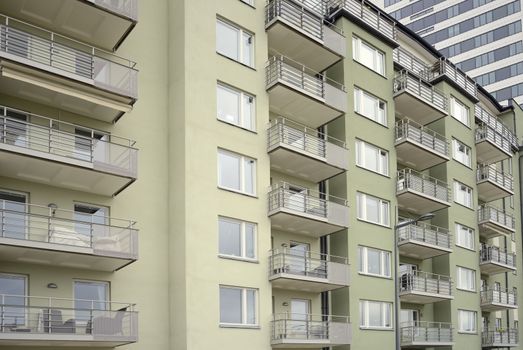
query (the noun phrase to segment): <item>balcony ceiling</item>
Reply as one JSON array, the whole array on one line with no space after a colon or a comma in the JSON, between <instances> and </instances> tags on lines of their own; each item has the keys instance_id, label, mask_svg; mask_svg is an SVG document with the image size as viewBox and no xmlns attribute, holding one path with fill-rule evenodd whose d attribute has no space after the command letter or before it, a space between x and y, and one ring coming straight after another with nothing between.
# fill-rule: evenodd
<instances>
[{"instance_id":1,"label":"balcony ceiling","mask_svg":"<svg viewBox=\"0 0 523 350\"><path fill-rule=\"evenodd\" d=\"M480 264L480 268L481 274L488 275L493 275L502 273L507 272L515 271L517 269L513 266L507 265L501 263L490 261L486 261L488 262L481 262Z\"/></svg>"},{"instance_id":2,"label":"balcony ceiling","mask_svg":"<svg viewBox=\"0 0 523 350\"><path fill-rule=\"evenodd\" d=\"M454 296L449 295L434 293L425 292L411 291L405 291L400 293L400 298L401 302L411 303L418 304L428 304L442 301L447 300L452 300Z\"/></svg>"},{"instance_id":3,"label":"balcony ceiling","mask_svg":"<svg viewBox=\"0 0 523 350\"><path fill-rule=\"evenodd\" d=\"M478 183L478 197L481 201L485 202L489 202L497 200L514 194L513 191L510 191L503 187L498 185L493 181L485 180Z\"/></svg>"},{"instance_id":4,"label":"balcony ceiling","mask_svg":"<svg viewBox=\"0 0 523 350\"><path fill-rule=\"evenodd\" d=\"M431 244L414 240L407 240L399 243L398 246L400 255L408 257L422 260L431 258L442 255L451 253L453 249L446 248Z\"/></svg>"},{"instance_id":5,"label":"balcony ceiling","mask_svg":"<svg viewBox=\"0 0 523 350\"><path fill-rule=\"evenodd\" d=\"M416 214L423 215L421 214L432 212L449 207L450 203L439 200L437 198L420 193L409 189L404 191L397 194L398 206L401 210L405 210Z\"/></svg>"},{"instance_id":6,"label":"balcony ceiling","mask_svg":"<svg viewBox=\"0 0 523 350\"><path fill-rule=\"evenodd\" d=\"M409 92L403 90L396 94L394 97L396 109L396 113L401 116L407 117L419 124L425 125L446 116L446 111L440 109L433 105L433 104L420 99Z\"/></svg>"},{"instance_id":7,"label":"balcony ceiling","mask_svg":"<svg viewBox=\"0 0 523 350\"><path fill-rule=\"evenodd\" d=\"M285 209L281 209L269 214L271 221L271 226L275 229L316 238L339 231L345 228L328 222L326 218L319 217L315 215L308 214Z\"/></svg>"},{"instance_id":8,"label":"balcony ceiling","mask_svg":"<svg viewBox=\"0 0 523 350\"><path fill-rule=\"evenodd\" d=\"M23 332L17 332L9 333L5 332L0 334L0 346L6 346L6 349L11 349L19 347L40 347L48 347L48 349L67 347L68 348L88 348L92 347L105 348L112 348L123 345L132 343L137 341L136 339L130 340L126 337L117 335L113 336L109 335L102 338L104 339L96 339L101 337L91 335L73 334L30 334Z\"/></svg>"},{"instance_id":9,"label":"balcony ceiling","mask_svg":"<svg viewBox=\"0 0 523 350\"><path fill-rule=\"evenodd\" d=\"M498 162L508 158L512 157L512 154L506 152L499 147L493 143L487 140L483 140L476 143L476 157L478 163L485 163L490 164Z\"/></svg>"},{"instance_id":10,"label":"balcony ceiling","mask_svg":"<svg viewBox=\"0 0 523 350\"><path fill-rule=\"evenodd\" d=\"M317 293L324 292L346 287L345 285L341 285L329 283L328 279L311 277L307 276L299 276L285 273L281 273L270 277L271 284L274 289L281 289Z\"/></svg>"},{"instance_id":11,"label":"balcony ceiling","mask_svg":"<svg viewBox=\"0 0 523 350\"><path fill-rule=\"evenodd\" d=\"M405 138L396 143L396 150L398 162L405 165L414 170L421 171L450 160L449 157L446 156L418 143Z\"/></svg>"}]
</instances>

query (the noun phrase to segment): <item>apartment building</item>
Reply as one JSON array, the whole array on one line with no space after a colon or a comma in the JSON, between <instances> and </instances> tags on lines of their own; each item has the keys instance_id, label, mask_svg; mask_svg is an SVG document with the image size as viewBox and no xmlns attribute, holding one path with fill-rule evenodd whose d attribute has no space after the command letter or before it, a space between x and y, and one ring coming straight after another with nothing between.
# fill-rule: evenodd
<instances>
[{"instance_id":1,"label":"apartment building","mask_svg":"<svg viewBox=\"0 0 523 350\"><path fill-rule=\"evenodd\" d=\"M512 0L420 0L416 1L402 0L375 0L375 3L381 7L392 16L425 39L460 68L473 78L503 104L508 104L513 98L518 104L523 104L523 44L521 2Z\"/></svg>"},{"instance_id":2,"label":"apartment building","mask_svg":"<svg viewBox=\"0 0 523 350\"><path fill-rule=\"evenodd\" d=\"M367 1L257 0L192 0L140 2L139 16L136 1L32 1L5 0L0 5L2 16L0 51L2 123L0 150L1 237L0 242L0 349L50 347L56 348L191 349L349 348L354 349L443 348L520 348L518 320L521 237L519 147L522 109L500 105L493 96L414 33Z\"/></svg>"}]
</instances>

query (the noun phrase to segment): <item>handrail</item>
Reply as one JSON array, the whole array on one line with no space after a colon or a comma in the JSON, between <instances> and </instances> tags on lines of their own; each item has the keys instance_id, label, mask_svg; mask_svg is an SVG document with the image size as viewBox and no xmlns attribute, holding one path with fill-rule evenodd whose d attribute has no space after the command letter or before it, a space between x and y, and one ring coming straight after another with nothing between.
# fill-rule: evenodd
<instances>
[{"instance_id":1,"label":"handrail","mask_svg":"<svg viewBox=\"0 0 523 350\"><path fill-rule=\"evenodd\" d=\"M409 52L409 51L405 49L400 46L393 50L393 60L405 69L414 74L418 76L424 80L428 82L429 80L429 65Z\"/></svg>"},{"instance_id":2,"label":"handrail","mask_svg":"<svg viewBox=\"0 0 523 350\"><path fill-rule=\"evenodd\" d=\"M401 292L424 292L450 296L452 293L452 278L449 276L421 271L412 271L401 274L399 277L399 287Z\"/></svg>"},{"instance_id":3,"label":"handrail","mask_svg":"<svg viewBox=\"0 0 523 350\"><path fill-rule=\"evenodd\" d=\"M479 104L475 104L475 118L482 122L482 123L487 125L498 132L510 142L513 148L518 149L519 145L518 139L514 132L510 130L510 128L503 123L499 118L489 113L486 109L482 108Z\"/></svg>"},{"instance_id":4,"label":"handrail","mask_svg":"<svg viewBox=\"0 0 523 350\"><path fill-rule=\"evenodd\" d=\"M87 0L97 5L107 9L118 14L123 15L136 21L138 18L138 0L126 0L122 1L122 0L116 2L109 0Z\"/></svg>"},{"instance_id":5,"label":"handrail","mask_svg":"<svg viewBox=\"0 0 523 350\"><path fill-rule=\"evenodd\" d=\"M478 222L481 223L487 221L492 221L507 227L513 230L515 229L515 218L511 215L504 211L495 207L484 204L478 208Z\"/></svg>"},{"instance_id":6,"label":"handrail","mask_svg":"<svg viewBox=\"0 0 523 350\"><path fill-rule=\"evenodd\" d=\"M492 262L499 263L513 267L516 267L516 254L500 248L496 246L484 245L480 250L479 259L480 263L487 263Z\"/></svg>"},{"instance_id":7,"label":"handrail","mask_svg":"<svg viewBox=\"0 0 523 350\"><path fill-rule=\"evenodd\" d=\"M418 241L446 248L451 248L451 239L452 235L448 229L432 225L426 223L418 222L400 228L396 230L397 234L397 242L400 243L404 241L411 240Z\"/></svg>"},{"instance_id":8,"label":"handrail","mask_svg":"<svg viewBox=\"0 0 523 350\"><path fill-rule=\"evenodd\" d=\"M269 135L278 133L278 129L283 127L292 129L293 134L297 137L301 135L300 139L311 139L318 140L315 142L321 143L325 143L327 142L336 145L345 149L347 149L346 142L333 137L326 134L317 130L317 129L308 127L302 124L280 116L281 117L277 117L270 122L268 126ZM322 148L326 148L323 145ZM268 138L271 140L271 137Z\"/></svg>"},{"instance_id":9,"label":"handrail","mask_svg":"<svg viewBox=\"0 0 523 350\"><path fill-rule=\"evenodd\" d=\"M439 76L444 75L448 76L449 78L468 93L477 98L478 94L477 83L470 77L465 73L458 68L453 64L445 57L441 57L434 65L431 70L431 79L435 79Z\"/></svg>"},{"instance_id":10,"label":"handrail","mask_svg":"<svg viewBox=\"0 0 523 350\"><path fill-rule=\"evenodd\" d=\"M273 249L269 250L270 256L282 255L286 255L298 257L302 259L321 261L329 262L333 262L342 264L349 265L349 262L347 257L338 256L334 255L317 252L310 251L304 252L294 250L291 248L287 248L283 247L281 248Z\"/></svg>"},{"instance_id":11,"label":"handrail","mask_svg":"<svg viewBox=\"0 0 523 350\"><path fill-rule=\"evenodd\" d=\"M477 171L477 182L486 181L490 181L495 183L502 187L503 187L513 192L513 182L514 184L513 177L500 171L493 165L487 165L483 164L478 166Z\"/></svg>"},{"instance_id":12,"label":"handrail","mask_svg":"<svg viewBox=\"0 0 523 350\"><path fill-rule=\"evenodd\" d=\"M340 204L348 207L348 200L343 198L334 196L329 194L306 188L300 187L284 181L280 181L270 186L269 190L269 194L272 192L282 190L287 191L291 191L290 187L294 188L298 188L302 191L295 193L298 194L302 194L310 198L318 199L323 202L332 202Z\"/></svg>"},{"instance_id":13,"label":"handrail","mask_svg":"<svg viewBox=\"0 0 523 350\"><path fill-rule=\"evenodd\" d=\"M404 322L399 325L400 341L404 343L422 342L427 344L448 343L453 341L453 325L450 323L423 321L415 321L411 322Z\"/></svg>"},{"instance_id":14,"label":"handrail","mask_svg":"<svg viewBox=\"0 0 523 350\"><path fill-rule=\"evenodd\" d=\"M452 328L452 323L443 322L423 321L406 321L408 322L403 322L400 324L400 328L410 327L423 328Z\"/></svg>"},{"instance_id":15,"label":"handrail","mask_svg":"<svg viewBox=\"0 0 523 350\"><path fill-rule=\"evenodd\" d=\"M38 300L46 302L45 306L52 307L57 305L52 303L55 302L64 301L69 302L89 302L97 304L103 304L113 309L113 306L118 308L117 312L123 308L129 308L131 312L135 311L136 305L135 303L126 303L120 302L99 300L81 299L64 298L56 297L46 297L34 296L20 295L4 294L0 294L0 306L16 306L18 307L23 306L27 308L36 307L40 308L45 305L43 304L37 306L10 304L5 302L5 298L16 298L24 300L24 304L25 303ZM57 306L62 309L83 310L94 310L94 308L66 308L61 306Z\"/></svg>"},{"instance_id":16,"label":"handrail","mask_svg":"<svg viewBox=\"0 0 523 350\"><path fill-rule=\"evenodd\" d=\"M476 143L484 141L488 141L494 144L510 155L513 154L513 149L510 140L504 136L501 132L495 129L491 125L485 124L481 124L476 128L475 135L475 139Z\"/></svg>"},{"instance_id":17,"label":"handrail","mask_svg":"<svg viewBox=\"0 0 523 350\"><path fill-rule=\"evenodd\" d=\"M272 322L283 320L291 320L304 321L303 318L296 319L293 317L300 316L304 316L308 320L314 321L316 318L320 322L337 322L350 323L350 316L338 315L315 314L309 313L305 314L301 313L284 312L280 313L274 313L272 318Z\"/></svg>"},{"instance_id":18,"label":"handrail","mask_svg":"<svg viewBox=\"0 0 523 350\"><path fill-rule=\"evenodd\" d=\"M480 290L480 299L482 304L493 303L506 304L504 305L516 306L518 305L517 298L517 293L514 292L514 290L506 289L500 289L491 288L487 289Z\"/></svg>"},{"instance_id":19,"label":"handrail","mask_svg":"<svg viewBox=\"0 0 523 350\"><path fill-rule=\"evenodd\" d=\"M502 329L494 331L486 330L482 331L482 345L485 346L500 344L498 345L511 344L518 344L519 339L518 335L519 333L518 329L508 328L506 329Z\"/></svg>"},{"instance_id":20,"label":"handrail","mask_svg":"<svg viewBox=\"0 0 523 350\"><path fill-rule=\"evenodd\" d=\"M398 73L394 79L393 90L394 93L398 93L404 91L411 93L428 102L440 109L446 111L448 110L448 101L447 97L443 92L427 83L420 77L416 77L404 70Z\"/></svg>"},{"instance_id":21,"label":"handrail","mask_svg":"<svg viewBox=\"0 0 523 350\"><path fill-rule=\"evenodd\" d=\"M396 136L396 142L405 138L421 144L443 155L448 156L449 152L449 142L445 136L438 133L407 118L405 118L396 122L395 132Z\"/></svg>"},{"instance_id":22,"label":"handrail","mask_svg":"<svg viewBox=\"0 0 523 350\"><path fill-rule=\"evenodd\" d=\"M443 201L448 202L450 197L450 189L446 182L415 171L409 168L405 168L397 171L397 192L398 192L410 189L438 199Z\"/></svg>"}]
</instances>

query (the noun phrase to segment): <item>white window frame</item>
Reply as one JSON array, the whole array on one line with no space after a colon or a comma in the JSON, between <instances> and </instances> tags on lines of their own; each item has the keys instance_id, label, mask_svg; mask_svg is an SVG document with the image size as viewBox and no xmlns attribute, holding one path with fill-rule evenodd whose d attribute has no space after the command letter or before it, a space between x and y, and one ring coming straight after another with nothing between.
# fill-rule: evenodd
<instances>
[{"instance_id":1,"label":"white window frame","mask_svg":"<svg viewBox=\"0 0 523 350\"><path fill-rule=\"evenodd\" d=\"M255 0L239 0L242 2L252 7L255 7Z\"/></svg>"},{"instance_id":2,"label":"white window frame","mask_svg":"<svg viewBox=\"0 0 523 350\"><path fill-rule=\"evenodd\" d=\"M458 309L458 332L460 333L473 334L478 334L478 330L477 311L470 310ZM463 329L462 326L462 318L464 314L468 314L468 317L472 316L473 324L473 329L469 330L470 329Z\"/></svg>"},{"instance_id":3,"label":"white window frame","mask_svg":"<svg viewBox=\"0 0 523 350\"><path fill-rule=\"evenodd\" d=\"M389 330L393 329L393 312L392 303L388 302L377 301L369 300L360 300L359 305L360 316L359 321L360 329L384 329ZM386 323L380 326L373 326L369 325L369 309L370 311L369 304L372 303L380 303L381 317ZM387 312L388 307L388 314L390 318L387 326L386 318Z\"/></svg>"},{"instance_id":4,"label":"white window frame","mask_svg":"<svg viewBox=\"0 0 523 350\"><path fill-rule=\"evenodd\" d=\"M450 99L450 113L452 117L464 125L470 128L470 111L469 107L464 104L453 96L451 96ZM461 115L457 115L456 105L457 107L463 108L466 112L466 120L463 120Z\"/></svg>"},{"instance_id":5,"label":"white window frame","mask_svg":"<svg viewBox=\"0 0 523 350\"><path fill-rule=\"evenodd\" d=\"M357 192L357 218L360 220L387 227L390 227L390 201L386 200L361 192ZM368 197L378 200L379 205L379 212L378 214L379 218L379 222L370 221L367 217L367 211L366 202ZM386 204L387 210L387 215L388 216L384 217L384 212L383 208Z\"/></svg>"},{"instance_id":6,"label":"white window frame","mask_svg":"<svg viewBox=\"0 0 523 350\"><path fill-rule=\"evenodd\" d=\"M389 155L388 151L361 140L356 139L356 164L361 167L373 172L386 176L389 176ZM376 159L377 169L373 169L366 164L365 159L365 153L367 149L369 149L376 152ZM383 164L386 164L386 166L383 170Z\"/></svg>"},{"instance_id":7,"label":"white window frame","mask_svg":"<svg viewBox=\"0 0 523 350\"><path fill-rule=\"evenodd\" d=\"M353 36L352 39L353 59L358 62L370 69L383 76L385 76L386 72L386 66L385 53L375 47L369 43L356 36ZM366 46L370 50L374 51L373 58L373 62L366 62L360 57L360 53L362 46Z\"/></svg>"},{"instance_id":8,"label":"white window frame","mask_svg":"<svg viewBox=\"0 0 523 350\"><path fill-rule=\"evenodd\" d=\"M218 167L218 187L226 190L251 196L256 196L256 192L257 186L256 180L257 176L256 175L257 167L256 160L250 157L245 156L234 152L219 148L218 151L218 159L217 163ZM220 154L225 154L236 157L240 159L240 176L239 181L240 179L240 189L231 188L221 184L220 159ZM253 193L250 193L245 190L246 185L245 176L245 161L250 161L254 163L253 170L253 176L252 180L253 186Z\"/></svg>"},{"instance_id":9,"label":"white window frame","mask_svg":"<svg viewBox=\"0 0 523 350\"><path fill-rule=\"evenodd\" d=\"M219 51L216 44L216 52L221 55L222 55L251 68L255 66L255 37L253 33L242 28L222 18L217 17L216 20L216 31L217 33L217 28L220 24L235 30L238 32L238 44L237 42L239 52L238 53L238 59L229 56L225 53ZM245 62L245 56L243 44L242 40L245 34L246 35L250 36L251 43L250 44L250 52L251 62Z\"/></svg>"},{"instance_id":10,"label":"white window frame","mask_svg":"<svg viewBox=\"0 0 523 350\"><path fill-rule=\"evenodd\" d=\"M379 249L363 246L358 246L358 272L361 274L378 277L391 278L391 269L392 259L391 252ZM369 264L368 261L368 256L369 250L375 251L379 253L380 257L380 273L378 274L372 273L368 271ZM388 270L386 262L388 258Z\"/></svg>"},{"instance_id":11,"label":"white window frame","mask_svg":"<svg viewBox=\"0 0 523 350\"><path fill-rule=\"evenodd\" d=\"M474 197L473 194L473 189L470 187L460 182L461 181L454 180L454 202L455 202L468 208L473 208ZM465 198L469 197L469 203L459 201L458 194L458 193L462 193L463 191L467 196L463 197Z\"/></svg>"},{"instance_id":12,"label":"white window frame","mask_svg":"<svg viewBox=\"0 0 523 350\"><path fill-rule=\"evenodd\" d=\"M219 300L219 304L220 310L219 315L220 323L219 321L220 326L225 327L243 327L247 328L252 327L259 327L259 290L255 288L240 287L227 285L219 285L219 291L220 293L222 288L231 289L241 290L242 322L240 323L229 323L221 321L221 300ZM247 291L254 291L255 303L254 307L255 319L255 323L247 323Z\"/></svg>"},{"instance_id":13,"label":"white window frame","mask_svg":"<svg viewBox=\"0 0 523 350\"><path fill-rule=\"evenodd\" d=\"M460 247L474 251L475 251L475 230L465 225L459 224L461 223L456 223L455 226L456 233L455 236L456 238L455 245ZM466 230L466 234L471 236L470 237L470 245L467 245L467 241L468 239L463 237L462 235Z\"/></svg>"},{"instance_id":14,"label":"white window frame","mask_svg":"<svg viewBox=\"0 0 523 350\"><path fill-rule=\"evenodd\" d=\"M376 96L370 93L355 86L354 89L354 111L360 115L377 123L384 126L387 126L388 119L387 116L387 103L383 100ZM374 100L375 110L375 115L370 115L366 114L363 110L363 97ZM380 118L380 111L381 109L384 117ZM383 105L383 108L380 107Z\"/></svg>"},{"instance_id":15,"label":"white window frame","mask_svg":"<svg viewBox=\"0 0 523 350\"><path fill-rule=\"evenodd\" d=\"M452 139L453 151L453 159L462 164L470 168L472 164L472 149L468 146L460 141L454 138ZM460 147L463 147L465 150L465 152L460 151Z\"/></svg>"},{"instance_id":16,"label":"white window frame","mask_svg":"<svg viewBox=\"0 0 523 350\"><path fill-rule=\"evenodd\" d=\"M240 260L253 261L257 261L258 257L257 250L258 246L257 241L258 236L257 227L256 223L235 219L228 217L223 216L219 216L218 219L219 223L222 221L226 221L237 224L240 224L240 241L241 251L239 256L235 255L227 254L219 252L221 239L219 227L218 228L218 256L224 258L230 258ZM254 233L253 242L253 247L254 257L249 257L246 255L247 251L246 238L246 225L252 225Z\"/></svg>"},{"instance_id":17,"label":"white window frame","mask_svg":"<svg viewBox=\"0 0 523 350\"><path fill-rule=\"evenodd\" d=\"M457 266L456 269L456 288L460 290L466 291L475 292L477 291L476 280L476 271L472 269L466 268L461 266ZM460 271L462 270L468 272L472 274L472 286L465 285L465 281L461 281L461 275Z\"/></svg>"},{"instance_id":18,"label":"white window frame","mask_svg":"<svg viewBox=\"0 0 523 350\"><path fill-rule=\"evenodd\" d=\"M237 126L244 129L252 131L256 131L256 102L255 96L221 82L217 82L217 89L216 100L217 109L216 113L217 115L217 119L226 123ZM224 116L220 116L218 108L219 102L218 92L220 89L237 94L239 98L239 106L237 106L239 114L238 119L238 123L236 123L226 119ZM244 99L249 99L249 103L251 104L251 118L250 123L251 127L249 128L246 123L248 119L246 115L245 105L243 104Z\"/></svg>"}]
</instances>

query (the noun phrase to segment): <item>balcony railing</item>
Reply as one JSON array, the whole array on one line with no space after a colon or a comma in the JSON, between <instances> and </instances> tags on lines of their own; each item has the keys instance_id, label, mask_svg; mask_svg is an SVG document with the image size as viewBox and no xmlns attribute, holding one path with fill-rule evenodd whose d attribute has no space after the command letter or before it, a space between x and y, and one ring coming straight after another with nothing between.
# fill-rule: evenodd
<instances>
[{"instance_id":1,"label":"balcony railing","mask_svg":"<svg viewBox=\"0 0 523 350\"><path fill-rule=\"evenodd\" d=\"M325 279L332 279L339 280L340 278L335 276L329 276L329 269L329 264L335 263L338 264L348 266L348 259L343 257L307 251L307 252L293 250L293 249L284 248L272 250L269 257L269 275L284 273L298 276L311 277ZM346 279L343 275L341 279Z\"/></svg>"},{"instance_id":2,"label":"balcony railing","mask_svg":"<svg viewBox=\"0 0 523 350\"><path fill-rule=\"evenodd\" d=\"M418 223L410 225L397 229L397 234L398 244L399 244L405 241L416 241L422 244L428 244L446 249L451 249L451 235L448 229L419 222Z\"/></svg>"},{"instance_id":3,"label":"balcony railing","mask_svg":"<svg viewBox=\"0 0 523 350\"><path fill-rule=\"evenodd\" d=\"M494 246L483 246L480 250L480 263L494 263L506 265L511 267L516 268L516 254L503 250L498 247Z\"/></svg>"},{"instance_id":4,"label":"balcony railing","mask_svg":"<svg viewBox=\"0 0 523 350\"><path fill-rule=\"evenodd\" d=\"M516 293L512 290L506 290L489 289L487 290L482 290L480 293L481 304L501 304L514 307L517 306L517 297Z\"/></svg>"},{"instance_id":5,"label":"balcony railing","mask_svg":"<svg viewBox=\"0 0 523 350\"><path fill-rule=\"evenodd\" d=\"M401 47L398 47L393 50L393 59L395 63L396 63L408 71L427 81L429 80L429 67L426 63L409 52Z\"/></svg>"},{"instance_id":6,"label":"balcony railing","mask_svg":"<svg viewBox=\"0 0 523 350\"><path fill-rule=\"evenodd\" d=\"M498 133L503 137L505 137L516 151L519 147L519 143L516 135L505 125L503 123L500 119L494 116L477 104L475 106L475 118L483 123L487 125Z\"/></svg>"},{"instance_id":7,"label":"balcony railing","mask_svg":"<svg viewBox=\"0 0 523 350\"><path fill-rule=\"evenodd\" d=\"M385 37L392 41L396 41L397 36L395 22L387 17L386 13L382 12L375 6L371 7L371 2L367 0L327 0L327 7L331 14L339 10L344 10Z\"/></svg>"},{"instance_id":8,"label":"balcony railing","mask_svg":"<svg viewBox=\"0 0 523 350\"><path fill-rule=\"evenodd\" d=\"M433 131L411 120L405 118L396 122L396 126L395 130L396 134L396 142L406 139L422 145L446 157L449 152L448 141L444 136Z\"/></svg>"},{"instance_id":9,"label":"balcony railing","mask_svg":"<svg viewBox=\"0 0 523 350\"><path fill-rule=\"evenodd\" d=\"M483 141L487 141L493 144L497 147L502 150L509 155L512 154L511 141L501 132L486 124L484 124L477 127L475 134L475 138L476 144Z\"/></svg>"},{"instance_id":10,"label":"balcony railing","mask_svg":"<svg viewBox=\"0 0 523 350\"><path fill-rule=\"evenodd\" d=\"M495 331L482 331L482 347L498 347L506 345L513 346L517 346L519 341L518 334L518 329L502 329Z\"/></svg>"},{"instance_id":11,"label":"balcony railing","mask_svg":"<svg viewBox=\"0 0 523 350\"><path fill-rule=\"evenodd\" d=\"M411 190L437 199L441 201L448 202L450 197L450 189L446 183L440 180L431 177L421 173L419 173L411 169L406 168L398 171L397 176L397 193L407 190Z\"/></svg>"},{"instance_id":12,"label":"balcony railing","mask_svg":"<svg viewBox=\"0 0 523 350\"><path fill-rule=\"evenodd\" d=\"M113 12L118 14L132 19L136 21L138 18L138 0L120 0L116 1L112 0L87 0L97 5L107 9Z\"/></svg>"},{"instance_id":13,"label":"balcony railing","mask_svg":"<svg viewBox=\"0 0 523 350\"><path fill-rule=\"evenodd\" d=\"M133 304L76 299L67 299L12 295L0 295L0 340L4 334L17 335L19 339L26 336L28 340L57 340L56 336L60 335L60 340L77 341L88 341L94 338L103 339L108 342L116 341L124 343L137 341L138 331L138 315Z\"/></svg>"},{"instance_id":14,"label":"balcony railing","mask_svg":"<svg viewBox=\"0 0 523 350\"><path fill-rule=\"evenodd\" d=\"M331 340L335 340L337 344L350 344L350 331L349 316L320 315L289 313L283 313L281 314L274 314L272 322L272 341L283 341L288 340L297 343L312 341Z\"/></svg>"},{"instance_id":15,"label":"balcony railing","mask_svg":"<svg viewBox=\"0 0 523 350\"><path fill-rule=\"evenodd\" d=\"M75 248L92 248L97 255L112 256L129 259L138 259L138 232L133 221L87 214L83 213L79 214L72 211L45 206L30 204L25 204L25 211L19 211L20 203L0 200L0 238L19 240L19 245L24 245L23 241L49 243L64 251Z\"/></svg>"},{"instance_id":16,"label":"balcony railing","mask_svg":"<svg viewBox=\"0 0 523 350\"><path fill-rule=\"evenodd\" d=\"M440 343L448 344L453 342L453 329L452 324L448 323L432 322L418 321L416 322L407 322L400 325L400 340L402 344L414 344L419 343L428 345L432 344L436 345Z\"/></svg>"},{"instance_id":17,"label":"balcony railing","mask_svg":"<svg viewBox=\"0 0 523 350\"><path fill-rule=\"evenodd\" d=\"M405 71L401 71L394 79L394 87L393 92L397 93L405 91L432 105L433 105L441 110L447 111L448 101L444 93L427 83L420 77L417 78L409 74Z\"/></svg>"},{"instance_id":18,"label":"balcony railing","mask_svg":"<svg viewBox=\"0 0 523 350\"><path fill-rule=\"evenodd\" d=\"M452 294L452 284L451 277L437 274L419 271L413 271L401 275L400 280L400 292L409 292L414 293L418 292L436 294L450 297Z\"/></svg>"},{"instance_id":19,"label":"balcony railing","mask_svg":"<svg viewBox=\"0 0 523 350\"><path fill-rule=\"evenodd\" d=\"M491 182L513 193L513 177L497 170L495 166L491 165L480 165L477 169L477 182L487 181Z\"/></svg>"},{"instance_id":20,"label":"balcony railing","mask_svg":"<svg viewBox=\"0 0 523 350\"><path fill-rule=\"evenodd\" d=\"M113 54L32 25L0 14L0 56L41 69L68 77L84 83L122 95L137 99L137 72L134 62L117 56Z\"/></svg>"},{"instance_id":21,"label":"balcony railing","mask_svg":"<svg viewBox=\"0 0 523 350\"><path fill-rule=\"evenodd\" d=\"M114 172L135 178L137 177L137 158L138 150L134 148L135 142L131 140L103 133L99 131L29 113L6 107L0 105L0 144L4 144L23 148L29 150L46 153L50 156L59 156L96 164L93 169L101 168L105 171ZM25 116L30 122L22 120L14 116ZM81 135L74 132L80 131Z\"/></svg>"},{"instance_id":22,"label":"balcony railing","mask_svg":"<svg viewBox=\"0 0 523 350\"><path fill-rule=\"evenodd\" d=\"M478 219L479 223L487 222L489 221L494 223L505 227L513 231L515 230L515 218L511 215L500 209L491 206L485 205L481 205L478 210Z\"/></svg>"},{"instance_id":23,"label":"balcony railing","mask_svg":"<svg viewBox=\"0 0 523 350\"><path fill-rule=\"evenodd\" d=\"M477 98L478 96L477 83L465 73L457 68L445 58L441 57L439 61L435 63L431 70L431 79L437 78L439 76L446 75L455 83L469 94Z\"/></svg>"}]
</instances>

